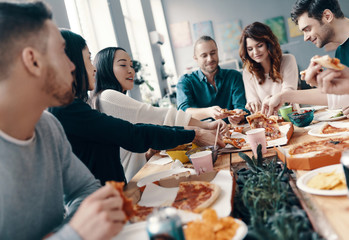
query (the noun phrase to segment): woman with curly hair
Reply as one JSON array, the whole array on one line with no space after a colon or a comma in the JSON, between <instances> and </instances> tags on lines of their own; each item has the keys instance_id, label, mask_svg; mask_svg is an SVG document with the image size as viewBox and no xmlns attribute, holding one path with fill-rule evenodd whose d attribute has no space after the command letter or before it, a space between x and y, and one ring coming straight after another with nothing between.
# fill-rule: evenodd
<instances>
[{"instance_id":1,"label":"woman with curly hair","mask_svg":"<svg viewBox=\"0 0 349 240\"><path fill-rule=\"evenodd\" d=\"M282 54L279 42L277 38L268 26L259 22L254 22L244 28L240 40L240 45L239 54L243 64L243 78L247 103L245 108L253 113L261 110L261 105L263 100L283 91L287 89L296 91L298 82L298 70L295 57L289 54Z\"/></svg>"}]
</instances>

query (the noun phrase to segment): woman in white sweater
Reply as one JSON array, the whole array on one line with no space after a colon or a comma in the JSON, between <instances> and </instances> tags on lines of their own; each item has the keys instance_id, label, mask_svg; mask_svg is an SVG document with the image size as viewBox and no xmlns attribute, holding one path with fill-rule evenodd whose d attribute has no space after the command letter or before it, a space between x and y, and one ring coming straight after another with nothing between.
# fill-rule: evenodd
<instances>
[{"instance_id":1,"label":"woman in white sweater","mask_svg":"<svg viewBox=\"0 0 349 240\"><path fill-rule=\"evenodd\" d=\"M154 107L145 103L137 101L126 95L127 90L131 90L134 85L134 80L135 72L133 68L133 61L124 49L117 47L109 47L98 52L93 63L97 69L96 78L96 86L92 98L92 104L94 108L106 114L126 120L132 123L146 123L173 126L185 126L189 125L209 129L216 129L220 122L221 133L225 131L227 126L225 122L221 120L212 122L204 122L191 118L191 115L180 110L178 111L174 108L166 108ZM133 153L121 148L120 155L126 178L129 181L147 161L145 154Z\"/></svg>"},{"instance_id":2,"label":"woman in white sweater","mask_svg":"<svg viewBox=\"0 0 349 240\"><path fill-rule=\"evenodd\" d=\"M259 22L254 22L244 28L241 36L239 54L243 64L243 78L247 100L246 109L250 110L253 113L261 110L261 105L264 100L284 90L296 90L297 88L299 75L295 57L289 54L282 54L280 46L277 38L268 26Z\"/></svg>"}]
</instances>

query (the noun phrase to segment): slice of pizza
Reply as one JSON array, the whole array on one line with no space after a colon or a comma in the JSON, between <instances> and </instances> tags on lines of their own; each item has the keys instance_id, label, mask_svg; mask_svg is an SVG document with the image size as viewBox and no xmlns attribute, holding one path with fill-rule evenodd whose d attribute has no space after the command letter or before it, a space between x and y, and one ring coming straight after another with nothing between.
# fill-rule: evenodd
<instances>
[{"instance_id":1,"label":"slice of pizza","mask_svg":"<svg viewBox=\"0 0 349 240\"><path fill-rule=\"evenodd\" d=\"M327 123L325 124L323 124L325 125L321 127L320 132L322 134L331 134L336 133L345 132L349 131L349 129L347 128L341 128L335 127Z\"/></svg>"},{"instance_id":2,"label":"slice of pizza","mask_svg":"<svg viewBox=\"0 0 349 240\"><path fill-rule=\"evenodd\" d=\"M230 115L231 116L243 116L248 114L248 113L244 111L239 109L238 111L237 109L231 110L225 109L221 109L221 111L219 112Z\"/></svg>"},{"instance_id":3,"label":"slice of pizza","mask_svg":"<svg viewBox=\"0 0 349 240\"><path fill-rule=\"evenodd\" d=\"M215 202L218 197L220 193L220 187L217 185L209 182L201 181L189 181L187 182L181 182L179 185L179 189L177 193L176 197L172 205L174 207L178 209L190 211L199 213L210 206Z\"/></svg>"},{"instance_id":4,"label":"slice of pizza","mask_svg":"<svg viewBox=\"0 0 349 240\"><path fill-rule=\"evenodd\" d=\"M130 222L134 223L144 221L146 221L147 216L151 214L153 212L154 208L155 207L149 207L143 206L136 204L134 206L133 204L134 215L130 218Z\"/></svg>"},{"instance_id":5,"label":"slice of pizza","mask_svg":"<svg viewBox=\"0 0 349 240\"><path fill-rule=\"evenodd\" d=\"M124 182L108 181L107 180L106 184L110 185L116 189L120 194L120 195L123 200L123 204L122 209L124 212L126 216L126 221L130 219L135 213L133 208L133 204L131 199L127 198L124 194L123 190L124 184Z\"/></svg>"},{"instance_id":6,"label":"slice of pizza","mask_svg":"<svg viewBox=\"0 0 349 240\"><path fill-rule=\"evenodd\" d=\"M311 61L321 65L322 66L326 68L337 70L343 70L345 67L345 65L341 64L339 59L337 58L332 58L328 55L323 55L325 56L317 57L313 57L311 60Z\"/></svg>"},{"instance_id":7,"label":"slice of pizza","mask_svg":"<svg viewBox=\"0 0 349 240\"><path fill-rule=\"evenodd\" d=\"M229 126L227 126L229 130L233 131L234 132L242 133L244 129L244 127L242 126L235 126L231 124L226 124Z\"/></svg>"},{"instance_id":8,"label":"slice of pizza","mask_svg":"<svg viewBox=\"0 0 349 240\"><path fill-rule=\"evenodd\" d=\"M224 136L223 138L223 142L226 144L230 144L239 149L240 149L245 146L246 142L247 141L243 138L233 138Z\"/></svg>"},{"instance_id":9,"label":"slice of pizza","mask_svg":"<svg viewBox=\"0 0 349 240\"><path fill-rule=\"evenodd\" d=\"M267 141L276 139L281 137L281 132L277 121L278 117L276 116L271 116L268 118L263 114L259 112L258 112L254 114L246 117L247 120L251 128L252 129L261 128L265 128L265 133Z\"/></svg>"}]
</instances>

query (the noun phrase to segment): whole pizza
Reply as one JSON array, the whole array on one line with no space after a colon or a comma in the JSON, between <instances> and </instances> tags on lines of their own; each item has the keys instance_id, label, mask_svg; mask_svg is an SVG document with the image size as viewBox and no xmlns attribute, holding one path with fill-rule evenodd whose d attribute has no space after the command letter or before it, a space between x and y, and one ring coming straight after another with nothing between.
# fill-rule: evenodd
<instances>
[{"instance_id":1,"label":"whole pizza","mask_svg":"<svg viewBox=\"0 0 349 240\"><path fill-rule=\"evenodd\" d=\"M322 140L312 141L307 142L295 145L289 149L289 154L291 155L304 154L304 153L317 152L314 156L319 156L329 154L333 154L339 151L342 151L349 148L349 137L344 137L346 138L331 138Z\"/></svg>"}]
</instances>

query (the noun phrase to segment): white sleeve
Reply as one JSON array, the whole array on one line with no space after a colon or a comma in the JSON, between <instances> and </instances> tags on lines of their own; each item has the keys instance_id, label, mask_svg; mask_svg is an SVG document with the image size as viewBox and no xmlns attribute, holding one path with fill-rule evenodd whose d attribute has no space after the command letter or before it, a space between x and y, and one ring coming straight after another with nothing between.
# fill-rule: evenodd
<instances>
[{"instance_id":1,"label":"white sleeve","mask_svg":"<svg viewBox=\"0 0 349 240\"><path fill-rule=\"evenodd\" d=\"M100 94L99 101L100 111L107 114L121 119L126 120L132 123L145 123L161 125L178 126L187 126L191 118L191 115L182 111L178 111L174 108L166 108L154 107L148 104L135 100L128 96L124 94L114 90L105 90Z\"/></svg>"},{"instance_id":2,"label":"white sleeve","mask_svg":"<svg viewBox=\"0 0 349 240\"><path fill-rule=\"evenodd\" d=\"M283 80L282 87L282 91L287 90L297 90L298 83L299 77L298 69L295 57L293 55L289 54L284 54L282 57L282 61L280 69L282 76Z\"/></svg>"},{"instance_id":3,"label":"white sleeve","mask_svg":"<svg viewBox=\"0 0 349 240\"><path fill-rule=\"evenodd\" d=\"M245 91L246 101L247 103L252 102L261 101L259 98L254 85L253 82L255 81L255 77L249 72L245 69L243 71L243 79Z\"/></svg>"}]
</instances>

